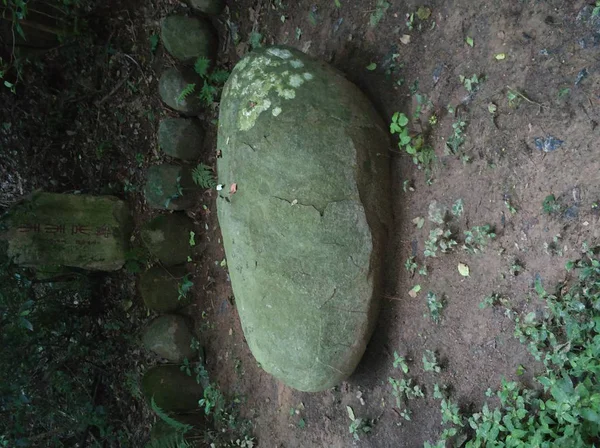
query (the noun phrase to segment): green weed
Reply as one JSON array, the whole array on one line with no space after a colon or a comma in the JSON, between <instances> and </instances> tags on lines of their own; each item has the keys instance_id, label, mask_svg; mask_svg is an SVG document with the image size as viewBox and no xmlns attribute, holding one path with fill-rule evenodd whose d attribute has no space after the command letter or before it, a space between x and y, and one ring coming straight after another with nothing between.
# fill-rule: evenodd
<instances>
[{"instance_id":1,"label":"green weed","mask_svg":"<svg viewBox=\"0 0 600 448\"><path fill-rule=\"evenodd\" d=\"M453 131L452 135L447 139L446 143L446 147L450 154L457 154L461 146L464 144L465 140L464 132L466 127L466 121L459 119L452 124Z\"/></svg>"},{"instance_id":2,"label":"green weed","mask_svg":"<svg viewBox=\"0 0 600 448\"><path fill-rule=\"evenodd\" d=\"M430 317L434 323L438 324L441 319L441 313L444 307L444 301L442 297L442 299L438 299L437 295L429 290L426 297L426 302Z\"/></svg>"},{"instance_id":3,"label":"green weed","mask_svg":"<svg viewBox=\"0 0 600 448\"><path fill-rule=\"evenodd\" d=\"M441 370L434 352L430 350L426 350L422 358L423 365L424 371L429 372L439 373Z\"/></svg>"},{"instance_id":4,"label":"green weed","mask_svg":"<svg viewBox=\"0 0 600 448\"><path fill-rule=\"evenodd\" d=\"M201 163L192 170L192 178L195 183L202 188L216 188L217 183L212 170L209 166Z\"/></svg>"},{"instance_id":5,"label":"green weed","mask_svg":"<svg viewBox=\"0 0 600 448\"><path fill-rule=\"evenodd\" d=\"M465 241L463 247L463 249L472 254L479 253L483 251L489 240L493 239L497 236L490 225L484 225L482 226L475 226L468 230L464 231L465 237Z\"/></svg>"},{"instance_id":6,"label":"green weed","mask_svg":"<svg viewBox=\"0 0 600 448\"><path fill-rule=\"evenodd\" d=\"M577 271L578 275L568 288L562 283L555 294L548 294L537 280L536 291L546 304L546 310L540 314L533 312L515 319L515 336L528 347L534 357L543 362L546 370L534 379L540 386L530 390L516 383L503 380L501 388L495 393L501 405L492 411L486 403L481 410L468 418L468 423L474 434L466 444L467 448L489 446L506 447L559 446L578 447L593 446L600 433L600 341L598 326L600 319L600 262L598 258L599 249L584 246L584 254L580 260L568 262L566 266L567 271Z\"/></svg>"},{"instance_id":7,"label":"green weed","mask_svg":"<svg viewBox=\"0 0 600 448\"><path fill-rule=\"evenodd\" d=\"M390 133L393 135L397 134L399 139L398 147L411 156L414 164L425 171L428 178L430 177L432 165L435 160L435 154L433 148L429 145L425 144L423 135L410 136L408 127L409 119L404 113L397 112L393 115L390 127Z\"/></svg>"},{"instance_id":8,"label":"green weed","mask_svg":"<svg viewBox=\"0 0 600 448\"><path fill-rule=\"evenodd\" d=\"M562 207L553 194L549 194L544 200L542 204L542 208L544 213L549 215L553 215L558 214L562 211Z\"/></svg>"},{"instance_id":9,"label":"green weed","mask_svg":"<svg viewBox=\"0 0 600 448\"><path fill-rule=\"evenodd\" d=\"M352 407L346 405L347 412L351 422L349 427L349 431L353 436L355 440L360 440L360 436L368 434L372 431L373 421L368 419L362 418L357 418L354 413Z\"/></svg>"}]
</instances>

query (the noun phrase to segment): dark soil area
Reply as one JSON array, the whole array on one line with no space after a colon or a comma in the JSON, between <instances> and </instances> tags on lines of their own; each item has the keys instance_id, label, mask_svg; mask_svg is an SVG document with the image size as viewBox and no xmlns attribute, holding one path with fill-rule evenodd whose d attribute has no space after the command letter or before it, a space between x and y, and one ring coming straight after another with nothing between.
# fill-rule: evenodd
<instances>
[{"instance_id":1,"label":"dark soil area","mask_svg":"<svg viewBox=\"0 0 600 448\"><path fill-rule=\"evenodd\" d=\"M531 299L536 279L550 289L561 279L565 262L578 254L583 242L599 240L600 163L598 157L600 106L600 28L580 13L588 1L494 1L475 5L467 0L395 1L382 10L381 1L336 1L230 0L226 12L215 23L220 33L220 65L230 69L253 45L283 44L296 47L342 71L368 95L387 122L397 110L415 118L412 131L425 134L437 154L429 178L396 143L396 136L390 136L390 162L395 222L387 256L386 291L377 328L360 365L349 381L327 392L310 394L290 390L260 369L245 343L227 273L215 209L214 192L207 191L188 214L197 224L197 255L188 267L193 271L196 302L185 311L195 316L199 341L205 346L208 373L226 395L239 397L241 414L252 421L259 447L415 447L438 440L442 430L439 401L433 398L434 384L445 385L463 411L474 411L483 405L487 388L497 389L503 378L530 383L537 367L525 348L513 337L514 317L497 308L478 306L490 294L500 294L514 313L542 312L538 303ZM150 2L113 2L90 12L81 39L44 50L17 86L16 94L0 89L0 208L5 209L34 190L112 194L129 201L139 225L155 213L147 209L142 192L145 169L165 158L157 149L156 132L160 117L176 115L159 102L157 80L164 68L173 64L160 45L154 50L151 36L158 34L160 19L171 12L186 9L177 2L158 0ZM450 209L460 198L465 212L449 221L459 246L455 251L424 258L425 242L436 225L428 219L431 202ZM394 352L407 358L412 381L421 386L426 396L409 401L410 422L401 417L388 377L402 378L401 370L393 368ZM467 229L490 224L497 236L477 255L461 250ZM201 162L215 166L217 103L201 117L208 131ZM372 432L356 442L350 433L347 406L352 406L357 417L375 419ZM430 291L445 303L439 323L432 321L425 298ZM464 120L464 142L454 153L447 150L454 124ZM435 352L442 368L440 373L424 372L422 358L427 349ZM409 256L427 267L427 276L407 272L403 265ZM542 203L553 193L556 209L546 214ZM542 144L551 137L562 141L554 151ZM148 413L135 409L141 425L148 425ZM468 278L458 274L459 262L470 267ZM421 5L432 14L421 20L416 13ZM478 79L468 90L460 76L471 79ZM408 292L417 284L422 288L413 298ZM423 227L414 225L415 218L425 218Z\"/></svg>"}]
</instances>

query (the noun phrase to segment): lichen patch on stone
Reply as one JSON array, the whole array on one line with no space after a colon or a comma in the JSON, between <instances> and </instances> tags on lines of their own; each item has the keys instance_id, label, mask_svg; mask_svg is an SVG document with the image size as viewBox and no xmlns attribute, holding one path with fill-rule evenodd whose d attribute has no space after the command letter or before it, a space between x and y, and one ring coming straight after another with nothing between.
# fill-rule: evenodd
<instances>
[{"instance_id":1,"label":"lichen patch on stone","mask_svg":"<svg viewBox=\"0 0 600 448\"><path fill-rule=\"evenodd\" d=\"M273 99L268 97L273 90L280 98L288 100L296 99L296 89L300 87L306 82L313 79L313 75L307 72L298 72L305 64L298 59L288 60L293 56L289 50L278 48L268 48L265 54L246 57L235 68L225 93L236 96L242 105L238 113L238 121L240 130L247 131L253 127L261 113L271 109ZM277 116L283 111L279 104L276 110L274 108L272 115ZM286 70L287 66L291 70Z\"/></svg>"}]
</instances>

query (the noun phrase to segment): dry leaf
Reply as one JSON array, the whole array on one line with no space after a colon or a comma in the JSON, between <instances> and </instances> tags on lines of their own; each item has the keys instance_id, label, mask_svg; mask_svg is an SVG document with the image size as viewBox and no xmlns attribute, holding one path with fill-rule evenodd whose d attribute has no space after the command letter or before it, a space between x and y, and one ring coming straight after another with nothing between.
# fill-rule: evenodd
<instances>
[{"instance_id":1,"label":"dry leaf","mask_svg":"<svg viewBox=\"0 0 600 448\"><path fill-rule=\"evenodd\" d=\"M468 277L470 274L470 269L467 265L463 263L459 263L458 266L458 270L461 276Z\"/></svg>"},{"instance_id":2,"label":"dry leaf","mask_svg":"<svg viewBox=\"0 0 600 448\"><path fill-rule=\"evenodd\" d=\"M421 291L421 286L419 285L415 285L408 293L410 297L415 298L416 298L417 294Z\"/></svg>"},{"instance_id":3,"label":"dry leaf","mask_svg":"<svg viewBox=\"0 0 600 448\"><path fill-rule=\"evenodd\" d=\"M411 36L406 34L405 34L400 38L400 42L405 45L407 45L409 44L411 40Z\"/></svg>"}]
</instances>

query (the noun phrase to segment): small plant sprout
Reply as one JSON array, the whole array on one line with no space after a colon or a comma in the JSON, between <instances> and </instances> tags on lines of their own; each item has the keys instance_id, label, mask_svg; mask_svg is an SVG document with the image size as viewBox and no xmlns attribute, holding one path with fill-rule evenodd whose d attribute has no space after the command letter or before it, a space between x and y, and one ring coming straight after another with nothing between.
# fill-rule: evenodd
<instances>
[{"instance_id":1,"label":"small plant sprout","mask_svg":"<svg viewBox=\"0 0 600 448\"><path fill-rule=\"evenodd\" d=\"M467 77L460 75L459 79L461 83L470 94L474 93L479 89L480 85L480 83L483 79L484 78L480 78L477 74L473 74L471 77Z\"/></svg>"},{"instance_id":2,"label":"small plant sprout","mask_svg":"<svg viewBox=\"0 0 600 448\"><path fill-rule=\"evenodd\" d=\"M441 316L441 312L444 306L443 299L438 299L437 295L431 291L427 293L426 300L427 305L432 321L437 324L440 322Z\"/></svg>"},{"instance_id":3,"label":"small plant sprout","mask_svg":"<svg viewBox=\"0 0 600 448\"><path fill-rule=\"evenodd\" d=\"M349 427L349 431L353 436L355 440L360 440L360 436L368 434L372 431L372 427L373 423L371 420L356 417L353 410L351 406L346 406L347 412L351 422Z\"/></svg>"},{"instance_id":4,"label":"small plant sprout","mask_svg":"<svg viewBox=\"0 0 600 448\"><path fill-rule=\"evenodd\" d=\"M458 119L452 124L453 131L452 135L447 139L446 144L446 154L457 154L460 148L465 142L465 138L464 134L467 124L465 120Z\"/></svg>"},{"instance_id":5,"label":"small plant sprout","mask_svg":"<svg viewBox=\"0 0 600 448\"><path fill-rule=\"evenodd\" d=\"M181 281L178 286L178 300L181 300L186 298L189 292L193 286L194 284L190 279L190 274L186 274Z\"/></svg>"},{"instance_id":6,"label":"small plant sprout","mask_svg":"<svg viewBox=\"0 0 600 448\"><path fill-rule=\"evenodd\" d=\"M408 374L409 370L408 366L404 357L400 356L399 356L397 352L394 352L394 356L393 367L396 369L400 367L404 374Z\"/></svg>"},{"instance_id":7,"label":"small plant sprout","mask_svg":"<svg viewBox=\"0 0 600 448\"><path fill-rule=\"evenodd\" d=\"M508 299L497 293L493 293L485 297L483 301L479 305L479 309L484 309L488 307L499 306L497 305L508 306Z\"/></svg>"},{"instance_id":8,"label":"small plant sprout","mask_svg":"<svg viewBox=\"0 0 600 448\"><path fill-rule=\"evenodd\" d=\"M518 210L517 209L511 202L510 198L506 197L505 196L504 203L505 205L508 210L512 215L516 214Z\"/></svg>"},{"instance_id":9,"label":"small plant sprout","mask_svg":"<svg viewBox=\"0 0 600 448\"><path fill-rule=\"evenodd\" d=\"M422 358L423 365L424 371L429 372L440 373L441 369L438 364L436 356L434 352L430 350L426 350Z\"/></svg>"},{"instance_id":10,"label":"small plant sprout","mask_svg":"<svg viewBox=\"0 0 600 448\"><path fill-rule=\"evenodd\" d=\"M479 253L483 251L489 240L490 240L496 237L492 227L489 225L484 225L482 226L475 226L468 230L464 231L465 237L463 248L466 251L472 254Z\"/></svg>"},{"instance_id":11,"label":"small plant sprout","mask_svg":"<svg viewBox=\"0 0 600 448\"><path fill-rule=\"evenodd\" d=\"M390 127L390 133L393 135L397 134L399 141L398 146L400 150L405 152L412 157L413 163L425 171L429 178L432 164L435 159L435 154L433 148L425 144L423 135L411 136L408 129L409 119L404 113L397 112L393 115Z\"/></svg>"},{"instance_id":12,"label":"small plant sprout","mask_svg":"<svg viewBox=\"0 0 600 448\"><path fill-rule=\"evenodd\" d=\"M462 215L464 211L464 207L463 200L460 198L455 201L455 202L452 207L452 215L453 215L458 218L458 217L462 216Z\"/></svg>"},{"instance_id":13,"label":"small plant sprout","mask_svg":"<svg viewBox=\"0 0 600 448\"><path fill-rule=\"evenodd\" d=\"M405 263L405 267L408 273L412 276L413 276L416 271L418 267L417 263L415 262L415 258L416 257L412 256L407 259Z\"/></svg>"},{"instance_id":14,"label":"small plant sprout","mask_svg":"<svg viewBox=\"0 0 600 448\"><path fill-rule=\"evenodd\" d=\"M524 268L521 262L517 259L515 259L511 265L510 268L510 273L514 276L518 276L521 271L523 271Z\"/></svg>"},{"instance_id":15,"label":"small plant sprout","mask_svg":"<svg viewBox=\"0 0 600 448\"><path fill-rule=\"evenodd\" d=\"M550 215L558 214L561 212L562 208L553 194L549 194L544 200L542 204L542 209L545 214Z\"/></svg>"}]
</instances>

